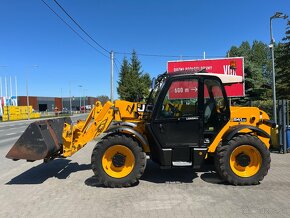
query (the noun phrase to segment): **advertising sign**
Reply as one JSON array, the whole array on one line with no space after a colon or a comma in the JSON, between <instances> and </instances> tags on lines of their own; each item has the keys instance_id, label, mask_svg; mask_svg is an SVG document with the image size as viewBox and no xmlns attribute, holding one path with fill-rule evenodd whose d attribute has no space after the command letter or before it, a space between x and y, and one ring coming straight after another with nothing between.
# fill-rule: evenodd
<instances>
[{"instance_id":1,"label":"advertising sign","mask_svg":"<svg viewBox=\"0 0 290 218\"><path fill-rule=\"evenodd\" d=\"M167 72L172 73L184 71L189 72L195 72L199 71L204 70L209 73L223 74L230 75L236 75L244 77L244 61L243 57L234 57L230 58L210 59L196 60L169 61L167 67ZM225 87L228 97L241 97L245 96L245 89L244 84L234 84ZM185 87L181 82L178 87L173 87L176 91L180 90L184 91ZM188 98L188 96L177 94L175 98ZM175 97L174 93L171 98Z\"/></svg>"}]
</instances>

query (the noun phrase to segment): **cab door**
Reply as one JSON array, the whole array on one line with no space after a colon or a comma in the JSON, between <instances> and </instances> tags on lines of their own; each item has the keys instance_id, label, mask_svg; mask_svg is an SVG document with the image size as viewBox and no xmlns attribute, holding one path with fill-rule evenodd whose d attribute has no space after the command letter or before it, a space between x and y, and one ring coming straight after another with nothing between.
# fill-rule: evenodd
<instances>
[{"instance_id":1,"label":"cab door","mask_svg":"<svg viewBox=\"0 0 290 218\"><path fill-rule=\"evenodd\" d=\"M193 147L198 147L203 139L203 126L200 110L200 88L198 79L192 76L187 78L183 78L173 77L160 95L158 100L159 104L155 108L151 125L153 133L163 150L170 149L172 150L172 161L186 161L190 162L191 159L190 154L191 154L190 149Z\"/></svg>"}]
</instances>

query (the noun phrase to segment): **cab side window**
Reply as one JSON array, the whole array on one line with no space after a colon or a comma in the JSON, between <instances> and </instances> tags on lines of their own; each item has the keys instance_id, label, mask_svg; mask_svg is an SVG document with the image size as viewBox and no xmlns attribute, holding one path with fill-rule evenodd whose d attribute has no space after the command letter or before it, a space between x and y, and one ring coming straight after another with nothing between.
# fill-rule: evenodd
<instances>
[{"instance_id":1,"label":"cab side window","mask_svg":"<svg viewBox=\"0 0 290 218\"><path fill-rule=\"evenodd\" d=\"M197 116L198 108L198 80L194 79L189 80L173 81L171 84L163 101L161 110L159 111L158 118L161 119L165 119L185 117L190 117Z\"/></svg>"},{"instance_id":2,"label":"cab side window","mask_svg":"<svg viewBox=\"0 0 290 218\"><path fill-rule=\"evenodd\" d=\"M205 126L209 128L213 128L217 126L219 126L219 119L222 113L226 111L226 106L222 90L221 85L218 81L206 79L204 83L204 120Z\"/></svg>"}]
</instances>

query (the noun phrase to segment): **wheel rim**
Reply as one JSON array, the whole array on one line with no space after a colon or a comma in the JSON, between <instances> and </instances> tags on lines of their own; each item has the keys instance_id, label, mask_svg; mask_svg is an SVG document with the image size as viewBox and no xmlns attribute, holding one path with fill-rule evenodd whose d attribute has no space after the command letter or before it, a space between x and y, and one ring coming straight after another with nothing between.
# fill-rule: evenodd
<instances>
[{"instance_id":1,"label":"wheel rim","mask_svg":"<svg viewBox=\"0 0 290 218\"><path fill-rule=\"evenodd\" d=\"M134 155L131 150L127 147L122 145L113 145L106 150L102 158L102 165L105 172L110 176L114 178L121 178L125 177L131 173L134 167L135 163L135 159Z\"/></svg>"},{"instance_id":2,"label":"wheel rim","mask_svg":"<svg viewBox=\"0 0 290 218\"><path fill-rule=\"evenodd\" d=\"M237 176L244 177L250 177L256 174L259 170L261 166L262 162L261 154L260 153L255 147L248 145L243 145L234 149L230 157L230 165L231 169Z\"/></svg>"}]
</instances>

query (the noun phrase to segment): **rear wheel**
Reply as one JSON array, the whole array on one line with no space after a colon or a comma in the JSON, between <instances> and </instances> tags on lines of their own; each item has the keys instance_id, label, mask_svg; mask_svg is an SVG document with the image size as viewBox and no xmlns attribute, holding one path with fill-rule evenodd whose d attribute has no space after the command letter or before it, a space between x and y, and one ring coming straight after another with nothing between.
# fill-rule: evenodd
<instances>
[{"instance_id":1,"label":"rear wheel","mask_svg":"<svg viewBox=\"0 0 290 218\"><path fill-rule=\"evenodd\" d=\"M229 182L230 184L239 185L251 185L258 184L267 174L270 167L270 153L262 141L255 136L249 135L240 135L233 138L227 142L218 146L216 153L216 166L218 174L220 174L222 178Z\"/></svg>"},{"instance_id":2,"label":"rear wheel","mask_svg":"<svg viewBox=\"0 0 290 218\"><path fill-rule=\"evenodd\" d=\"M132 185L137 182L142 175L145 169L146 161L146 154L142 150L142 149L134 139L125 135L115 135L104 139L97 144L93 150L91 160L92 168L99 183L111 187L127 187Z\"/></svg>"}]
</instances>

